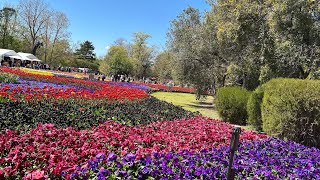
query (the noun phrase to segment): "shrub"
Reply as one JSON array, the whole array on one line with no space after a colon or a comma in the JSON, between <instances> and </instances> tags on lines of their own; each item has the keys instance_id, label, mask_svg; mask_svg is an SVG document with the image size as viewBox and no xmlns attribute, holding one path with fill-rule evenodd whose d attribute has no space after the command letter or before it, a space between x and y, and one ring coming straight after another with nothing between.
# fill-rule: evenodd
<instances>
[{"instance_id":1,"label":"shrub","mask_svg":"<svg viewBox=\"0 0 320 180\"><path fill-rule=\"evenodd\" d=\"M0 83L16 83L18 79L18 76L17 75L1 72L0 73Z\"/></svg>"},{"instance_id":2,"label":"shrub","mask_svg":"<svg viewBox=\"0 0 320 180\"><path fill-rule=\"evenodd\" d=\"M262 124L261 109L261 105L263 97L263 86L259 86L249 97L247 104L248 121L247 122L248 124L253 126L256 130L261 131L262 129Z\"/></svg>"},{"instance_id":3,"label":"shrub","mask_svg":"<svg viewBox=\"0 0 320 180\"><path fill-rule=\"evenodd\" d=\"M319 134L320 130L320 81L316 80L281 79L270 80L264 87L264 95L261 110L263 126L262 126L264 131L270 134L278 134L280 137L289 139L303 144L309 146L313 146L320 147L320 138Z\"/></svg>"},{"instance_id":4,"label":"shrub","mask_svg":"<svg viewBox=\"0 0 320 180\"><path fill-rule=\"evenodd\" d=\"M216 106L217 110L222 118L231 123L235 124L244 125L246 124L247 114L246 106L250 92L243 88L239 87L224 87L217 90Z\"/></svg>"}]
</instances>

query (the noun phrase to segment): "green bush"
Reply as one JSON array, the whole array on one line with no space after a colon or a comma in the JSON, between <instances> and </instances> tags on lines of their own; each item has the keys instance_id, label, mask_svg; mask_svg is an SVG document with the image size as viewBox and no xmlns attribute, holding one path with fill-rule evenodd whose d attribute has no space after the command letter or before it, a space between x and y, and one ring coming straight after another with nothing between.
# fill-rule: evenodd
<instances>
[{"instance_id":1,"label":"green bush","mask_svg":"<svg viewBox=\"0 0 320 180\"><path fill-rule=\"evenodd\" d=\"M0 82L5 83L16 83L18 79L18 76L17 75L1 72L0 73Z\"/></svg>"},{"instance_id":2,"label":"green bush","mask_svg":"<svg viewBox=\"0 0 320 180\"><path fill-rule=\"evenodd\" d=\"M250 96L248 100L247 105L248 120L247 122L248 124L253 126L257 131L261 131L262 129L262 124L261 109L261 105L263 97L264 92L263 90L263 86L259 86Z\"/></svg>"},{"instance_id":3,"label":"green bush","mask_svg":"<svg viewBox=\"0 0 320 180\"><path fill-rule=\"evenodd\" d=\"M308 146L320 147L320 138L319 134L320 130L320 80L309 80L287 79L274 79L265 84L262 104L261 108L262 120L263 125L262 126L263 130L269 134L276 134L283 138L289 139Z\"/></svg>"},{"instance_id":4,"label":"green bush","mask_svg":"<svg viewBox=\"0 0 320 180\"><path fill-rule=\"evenodd\" d=\"M246 124L247 114L247 109L246 111L247 103L248 99L250 95L250 92L243 88L239 87L225 87L218 89L217 93L216 104L216 108L221 117L225 120L231 123L235 124L244 125Z\"/></svg>"}]
</instances>

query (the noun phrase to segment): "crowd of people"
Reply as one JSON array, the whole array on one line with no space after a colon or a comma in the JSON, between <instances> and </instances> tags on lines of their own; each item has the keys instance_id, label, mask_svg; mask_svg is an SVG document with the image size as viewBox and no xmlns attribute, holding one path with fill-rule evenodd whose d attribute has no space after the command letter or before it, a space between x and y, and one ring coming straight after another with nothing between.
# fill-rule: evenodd
<instances>
[{"instance_id":1,"label":"crowd of people","mask_svg":"<svg viewBox=\"0 0 320 180\"><path fill-rule=\"evenodd\" d=\"M25 60L27 61L22 61L19 59L12 60L12 59L8 57L3 57L5 58L1 61L0 66L13 67L23 67L35 69L39 69L50 70L50 66L47 64L37 61L31 61Z\"/></svg>"},{"instance_id":2,"label":"crowd of people","mask_svg":"<svg viewBox=\"0 0 320 180\"><path fill-rule=\"evenodd\" d=\"M133 82L134 80L134 78L130 77L131 76L116 74L118 75L112 75L111 77L111 81L114 82Z\"/></svg>"}]
</instances>

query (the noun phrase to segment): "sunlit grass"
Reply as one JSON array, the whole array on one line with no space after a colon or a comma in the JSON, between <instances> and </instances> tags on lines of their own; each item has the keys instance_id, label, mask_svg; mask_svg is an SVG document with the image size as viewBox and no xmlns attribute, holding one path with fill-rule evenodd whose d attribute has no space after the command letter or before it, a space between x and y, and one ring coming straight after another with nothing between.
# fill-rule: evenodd
<instances>
[{"instance_id":1,"label":"sunlit grass","mask_svg":"<svg viewBox=\"0 0 320 180\"><path fill-rule=\"evenodd\" d=\"M163 100L172 103L172 104L180 106L185 109L193 112L197 112L197 111L201 113L201 115L214 119L220 119L220 118L217 112L214 107L213 100L214 100L212 96L208 96L204 99L200 100L196 100L196 98L194 94L185 93L165 92L156 92L151 95L161 100Z\"/></svg>"}]
</instances>

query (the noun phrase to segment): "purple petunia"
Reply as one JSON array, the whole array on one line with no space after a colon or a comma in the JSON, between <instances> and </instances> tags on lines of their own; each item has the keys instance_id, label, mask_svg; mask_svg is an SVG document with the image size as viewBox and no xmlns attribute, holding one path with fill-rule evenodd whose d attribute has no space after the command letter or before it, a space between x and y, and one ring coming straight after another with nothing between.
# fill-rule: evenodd
<instances>
[{"instance_id":1,"label":"purple petunia","mask_svg":"<svg viewBox=\"0 0 320 180\"><path fill-rule=\"evenodd\" d=\"M203 150L199 152L184 151L176 153L170 152L165 154L159 153L155 153L151 156L135 160L135 155L130 153L121 159L117 158L112 161L116 164L111 164L100 159L95 159L96 163L89 161L88 165L94 171L89 171L100 175L98 170L94 170L91 164L99 164L106 169L111 168L112 171L105 177L116 176L123 178L129 178L146 179L150 177L158 179L226 179L228 165L229 151L229 146L224 146L219 148L214 148L210 150ZM233 166L236 172L236 179L320 179L320 150L316 148L311 148L289 141L285 141L274 138L268 138L268 139L245 142L239 145L238 151L236 154ZM128 162L132 162L132 166L122 166ZM75 180L74 174L79 174L77 169L72 175ZM113 152L108 155L114 157Z\"/></svg>"}]
</instances>

